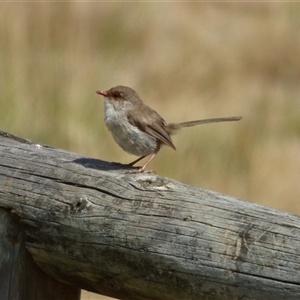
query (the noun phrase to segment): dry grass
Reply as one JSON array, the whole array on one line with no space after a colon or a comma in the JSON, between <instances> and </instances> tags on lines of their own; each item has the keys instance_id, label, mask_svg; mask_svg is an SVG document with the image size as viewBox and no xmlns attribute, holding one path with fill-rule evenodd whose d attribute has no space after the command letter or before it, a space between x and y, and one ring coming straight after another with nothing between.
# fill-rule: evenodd
<instances>
[{"instance_id":1,"label":"dry grass","mask_svg":"<svg viewBox=\"0 0 300 300\"><path fill-rule=\"evenodd\" d=\"M207 125L182 131L174 140L178 150L163 149L151 166L159 174L192 184L299 214L300 176L300 16L299 4L294 3L82 3L0 3L1 76L0 81L1 110L0 115L0 129L43 143L106 160L125 162L134 159L117 147L104 125L102 99L94 93L98 89L106 89L119 84L128 85L136 89L145 101L163 115L169 122L221 116L243 115L244 119L238 123Z\"/></svg>"}]
</instances>

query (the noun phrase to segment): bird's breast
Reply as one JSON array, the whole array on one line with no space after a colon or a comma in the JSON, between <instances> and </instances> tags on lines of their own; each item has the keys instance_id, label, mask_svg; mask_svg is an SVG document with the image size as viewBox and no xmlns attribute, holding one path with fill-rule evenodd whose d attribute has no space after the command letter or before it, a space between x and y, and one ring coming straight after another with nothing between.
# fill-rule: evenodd
<instances>
[{"instance_id":1,"label":"bird's breast","mask_svg":"<svg viewBox=\"0 0 300 300\"><path fill-rule=\"evenodd\" d=\"M138 156L146 156L152 154L156 150L157 146L157 140L130 123L127 118L127 114L126 109L119 109L114 106L110 101L105 101L105 123L108 128L111 132L114 139L121 148L125 151L131 154Z\"/></svg>"}]
</instances>

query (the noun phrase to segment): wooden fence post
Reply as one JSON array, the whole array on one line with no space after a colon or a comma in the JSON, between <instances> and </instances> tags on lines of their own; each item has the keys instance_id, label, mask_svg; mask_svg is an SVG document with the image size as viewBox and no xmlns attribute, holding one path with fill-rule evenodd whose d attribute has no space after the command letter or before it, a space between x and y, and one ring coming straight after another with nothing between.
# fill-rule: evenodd
<instances>
[{"instance_id":1,"label":"wooden fence post","mask_svg":"<svg viewBox=\"0 0 300 300\"><path fill-rule=\"evenodd\" d=\"M55 280L38 268L25 246L25 238L19 218L6 209L0 208L0 296L1 300L61 300L80 299L80 289L57 281Z\"/></svg>"},{"instance_id":2,"label":"wooden fence post","mask_svg":"<svg viewBox=\"0 0 300 300\"><path fill-rule=\"evenodd\" d=\"M33 143L0 131L0 206L2 213L2 238L1 259L6 262L0 271L10 285L1 284L7 299L39 299L35 298L10 298L12 290L17 291L21 279L21 290L30 286L26 293L33 291L62 291L67 294L68 290L47 281L41 289L39 280L44 275L32 275L28 264L37 266L55 281L120 299L129 300L202 300L242 299L247 300L300 300L300 218L294 215L210 191L204 190L152 174L127 174L122 166L84 157L73 153ZM19 253L17 245L24 245L21 255L15 254L9 259L8 253ZM74 295L65 298L76 299L79 291L70 290ZM15 272L17 280L9 282ZM57 296L50 299L65 299Z\"/></svg>"}]
</instances>

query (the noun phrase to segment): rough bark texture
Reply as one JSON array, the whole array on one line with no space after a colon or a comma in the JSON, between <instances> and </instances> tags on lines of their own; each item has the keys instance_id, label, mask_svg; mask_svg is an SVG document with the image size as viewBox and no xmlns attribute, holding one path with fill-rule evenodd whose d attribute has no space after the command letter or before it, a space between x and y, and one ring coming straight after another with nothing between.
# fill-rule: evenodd
<instances>
[{"instance_id":1,"label":"rough bark texture","mask_svg":"<svg viewBox=\"0 0 300 300\"><path fill-rule=\"evenodd\" d=\"M126 174L122 166L80 156L76 154L35 144L0 132L0 207L10 211L21 230L25 240L25 244L37 265L46 273L56 280L84 289L122 299L183 299L188 300L213 299L300 299L300 218L284 212L254 204L150 174Z\"/></svg>"}]
</instances>

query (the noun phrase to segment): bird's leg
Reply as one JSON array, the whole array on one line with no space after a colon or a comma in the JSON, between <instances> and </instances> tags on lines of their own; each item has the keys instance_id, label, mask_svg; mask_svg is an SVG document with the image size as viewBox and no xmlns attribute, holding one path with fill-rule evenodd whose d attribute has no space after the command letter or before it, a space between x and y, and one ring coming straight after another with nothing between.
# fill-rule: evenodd
<instances>
[{"instance_id":1,"label":"bird's leg","mask_svg":"<svg viewBox=\"0 0 300 300\"><path fill-rule=\"evenodd\" d=\"M143 156L139 158L128 164L126 165L130 167L131 167L135 164L147 156Z\"/></svg>"},{"instance_id":2,"label":"bird's leg","mask_svg":"<svg viewBox=\"0 0 300 300\"><path fill-rule=\"evenodd\" d=\"M157 148L155 151L150 157L143 167L142 167L138 169L133 169L127 172L130 173L136 173L151 172L149 173L153 172L152 170L146 171L145 170L145 169L148 165L154 158L160 149L161 148ZM144 155L143 157L138 159L139 160L132 162L135 163L145 157Z\"/></svg>"}]
</instances>

